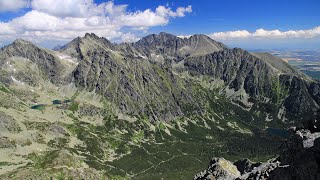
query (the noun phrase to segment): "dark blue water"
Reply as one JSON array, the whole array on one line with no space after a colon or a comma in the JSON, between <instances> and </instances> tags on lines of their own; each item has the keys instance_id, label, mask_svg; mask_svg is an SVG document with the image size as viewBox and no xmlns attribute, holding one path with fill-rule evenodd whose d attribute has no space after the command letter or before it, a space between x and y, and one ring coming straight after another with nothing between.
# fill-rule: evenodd
<instances>
[{"instance_id":1,"label":"dark blue water","mask_svg":"<svg viewBox=\"0 0 320 180\"><path fill-rule=\"evenodd\" d=\"M59 100L56 100L52 101L52 104L57 105L57 104L61 104L63 103Z\"/></svg>"},{"instance_id":2,"label":"dark blue water","mask_svg":"<svg viewBox=\"0 0 320 180\"><path fill-rule=\"evenodd\" d=\"M267 128L266 131L268 134L281 137L284 138L288 138L289 136L289 131L285 129L273 128Z\"/></svg>"},{"instance_id":3,"label":"dark blue water","mask_svg":"<svg viewBox=\"0 0 320 180\"><path fill-rule=\"evenodd\" d=\"M51 102L53 103L52 104L56 105L65 103L69 103L72 101L70 100L62 100L64 101L59 100L55 100Z\"/></svg>"},{"instance_id":4,"label":"dark blue water","mask_svg":"<svg viewBox=\"0 0 320 180\"><path fill-rule=\"evenodd\" d=\"M37 109L38 110L43 108L47 105L41 104L37 105L35 105L30 108L33 109Z\"/></svg>"},{"instance_id":5,"label":"dark blue water","mask_svg":"<svg viewBox=\"0 0 320 180\"><path fill-rule=\"evenodd\" d=\"M70 100L64 100L63 103L70 103L72 101Z\"/></svg>"},{"instance_id":6,"label":"dark blue water","mask_svg":"<svg viewBox=\"0 0 320 180\"><path fill-rule=\"evenodd\" d=\"M64 101L58 100L53 100L52 103L53 105L57 105L66 103L70 103L72 101L70 100L62 100ZM40 105L35 105L31 107L31 109L35 109L40 110L44 108L44 107L48 105L42 104L38 104Z\"/></svg>"}]
</instances>

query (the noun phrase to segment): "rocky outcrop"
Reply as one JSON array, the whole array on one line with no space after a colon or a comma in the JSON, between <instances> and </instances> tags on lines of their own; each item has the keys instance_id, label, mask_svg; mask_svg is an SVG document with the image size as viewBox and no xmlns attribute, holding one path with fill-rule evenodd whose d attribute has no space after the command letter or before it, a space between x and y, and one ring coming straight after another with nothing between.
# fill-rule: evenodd
<instances>
[{"instance_id":1,"label":"rocky outcrop","mask_svg":"<svg viewBox=\"0 0 320 180\"><path fill-rule=\"evenodd\" d=\"M8 137L2 136L0 136L0 148L12 148L16 147L16 145L14 141Z\"/></svg>"},{"instance_id":2,"label":"rocky outcrop","mask_svg":"<svg viewBox=\"0 0 320 180\"><path fill-rule=\"evenodd\" d=\"M262 164L263 163L256 163L252 162L248 159L241 159L243 160L236 161L234 164L237 168L241 174L245 174L252 171L254 169Z\"/></svg>"},{"instance_id":3,"label":"rocky outcrop","mask_svg":"<svg viewBox=\"0 0 320 180\"><path fill-rule=\"evenodd\" d=\"M213 158L210 162L208 169L196 175L195 174L194 180L202 180L209 179L207 180L218 179L224 180L226 179L235 180L235 179L239 180L250 179L267 179L272 171L280 167L280 162L276 160L271 160L265 163L254 163L250 161L247 159L240 160L234 163L231 162L222 158Z\"/></svg>"},{"instance_id":4,"label":"rocky outcrop","mask_svg":"<svg viewBox=\"0 0 320 180\"><path fill-rule=\"evenodd\" d=\"M82 116L98 116L105 117L106 113L104 109L102 108L94 107L96 106L90 105L85 104L81 106L79 110L79 115Z\"/></svg>"},{"instance_id":5,"label":"rocky outcrop","mask_svg":"<svg viewBox=\"0 0 320 180\"><path fill-rule=\"evenodd\" d=\"M260 165L256 167L255 167L249 171L242 174L237 178L238 180L253 179L269 179L270 175L274 170L283 168L287 166L280 166L280 162L276 160L269 160L268 162L264 163L259 163Z\"/></svg>"},{"instance_id":6,"label":"rocky outcrop","mask_svg":"<svg viewBox=\"0 0 320 180\"><path fill-rule=\"evenodd\" d=\"M277 159L272 159L265 163L253 163L246 159L238 161L234 163L236 169L239 173L237 177L233 177L233 179L283 179L288 180L292 179L307 180L320 179L320 129L317 121L313 122L309 122L308 125L301 128L296 128L290 129L293 133L291 137L282 144L280 148L280 155ZM215 179L232 178L227 172L228 172L225 167L223 173L221 173L221 166L216 166L217 158L214 158L210 163L208 170L200 173L195 176L194 179L209 179L213 176ZM229 165L232 162L227 161ZM311 127L311 129L307 128Z\"/></svg>"},{"instance_id":7,"label":"rocky outcrop","mask_svg":"<svg viewBox=\"0 0 320 180\"><path fill-rule=\"evenodd\" d=\"M275 170L270 174L270 179L306 179L304 180L311 179L320 179L320 131L311 133L309 129L302 129L304 130L299 130L295 132L295 134L282 145L281 150L280 157L278 158L282 165L287 167Z\"/></svg>"},{"instance_id":8,"label":"rocky outcrop","mask_svg":"<svg viewBox=\"0 0 320 180\"><path fill-rule=\"evenodd\" d=\"M232 180L240 176L241 175L239 171L236 166L232 164L233 163L229 161L224 159L225 158L213 158L210 162L208 169L198 174L194 177L194 180L199 180L206 179L211 180L209 179L224 180Z\"/></svg>"},{"instance_id":9,"label":"rocky outcrop","mask_svg":"<svg viewBox=\"0 0 320 180\"><path fill-rule=\"evenodd\" d=\"M22 130L21 129L19 125L14 118L0 111L0 135L3 132L8 132L6 131L13 133L17 133Z\"/></svg>"}]
</instances>

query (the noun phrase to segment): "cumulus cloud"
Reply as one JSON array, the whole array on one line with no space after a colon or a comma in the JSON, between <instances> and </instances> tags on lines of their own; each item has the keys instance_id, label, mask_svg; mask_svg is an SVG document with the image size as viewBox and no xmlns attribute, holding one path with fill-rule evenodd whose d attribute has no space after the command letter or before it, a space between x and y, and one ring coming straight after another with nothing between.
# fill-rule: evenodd
<instances>
[{"instance_id":1,"label":"cumulus cloud","mask_svg":"<svg viewBox=\"0 0 320 180\"><path fill-rule=\"evenodd\" d=\"M192 6L180 7L174 10L167 6L158 6L155 10L149 9L132 12L127 10L127 5L117 5L112 1L97 4L92 0L30 0L32 10L20 17L15 18L8 22L0 22L0 41L9 37L14 38L18 37L32 40L37 39L38 41L51 40L69 40L78 36L82 36L87 32L92 32L96 34L110 39L115 38L119 38L127 42L137 41L137 38L131 33L122 32L128 27L136 31L146 31L151 27L167 25L171 18L183 17L188 13L192 12ZM13 0L3 0L7 2Z\"/></svg>"},{"instance_id":2,"label":"cumulus cloud","mask_svg":"<svg viewBox=\"0 0 320 180\"><path fill-rule=\"evenodd\" d=\"M0 29L2 33L0 34L4 35L8 35L13 34L16 32L6 23L1 23L0 21Z\"/></svg>"},{"instance_id":3,"label":"cumulus cloud","mask_svg":"<svg viewBox=\"0 0 320 180\"><path fill-rule=\"evenodd\" d=\"M28 0L1 0L0 3L0 12L3 12L16 11L23 8L28 8L30 5L30 1Z\"/></svg>"},{"instance_id":4,"label":"cumulus cloud","mask_svg":"<svg viewBox=\"0 0 320 180\"><path fill-rule=\"evenodd\" d=\"M320 26L311 29L301 30L293 30L285 31L275 30L271 30L259 29L254 32L250 32L246 30L229 31L225 32L218 32L210 34L208 35L212 38L217 40L242 39L247 39L251 38L258 39L281 39L302 38L311 38L315 37L320 36Z\"/></svg>"},{"instance_id":5,"label":"cumulus cloud","mask_svg":"<svg viewBox=\"0 0 320 180\"><path fill-rule=\"evenodd\" d=\"M130 33L125 33L121 35L121 38L122 42L135 42L139 40L139 38L134 35L135 34L128 32Z\"/></svg>"},{"instance_id":6,"label":"cumulus cloud","mask_svg":"<svg viewBox=\"0 0 320 180\"><path fill-rule=\"evenodd\" d=\"M185 15L185 13L190 13L192 12L192 8L190 4L189 6L185 8L183 7L178 7L176 11L172 11L171 8L170 8L163 6L158 6L157 10L156 8L156 13L161 16L165 16L178 17L184 17Z\"/></svg>"},{"instance_id":7,"label":"cumulus cloud","mask_svg":"<svg viewBox=\"0 0 320 180\"><path fill-rule=\"evenodd\" d=\"M219 32L208 35L212 38L215 39L225 39L230 38L228 39L239 38L246 38L250 36L250 33L248 31L244 30L238 30L236 31Z\"/></svg>"},{"instance_id":8,"label":"cumulus cloud","mask_svg":"<svg viewBox=\"0 0 320 180\"><path fill-rule=\"evenodd\" d=\"M116 20L120 20L124 25L129 26L138 27L142 29L146 27L165 25L169 22L169 18L171 17L175 18L176 17L184 17L186 13L190 13L192 12L192 8L191 6L185 7L187 8L182 7L178 7L176 11L172 11L171 8L163 6L158 6L155 12L149 9L148 9L144 11L138 11L134 13L124 14L123 14Z\"/></svg>"},{"instance_id":9,"label":"cumulus cloud","mask_svg":"<svg viewBox=\"0 0 320 180\"><path fill-rule=\"evenodd\" d=\"M101 4L101 6L97 5L92 1L94 0L33 0L31 4L33 9L42 12L55 16L62 17L82 17L100 14L102 16L104 3Z\"/></svg>"}]
</instances>

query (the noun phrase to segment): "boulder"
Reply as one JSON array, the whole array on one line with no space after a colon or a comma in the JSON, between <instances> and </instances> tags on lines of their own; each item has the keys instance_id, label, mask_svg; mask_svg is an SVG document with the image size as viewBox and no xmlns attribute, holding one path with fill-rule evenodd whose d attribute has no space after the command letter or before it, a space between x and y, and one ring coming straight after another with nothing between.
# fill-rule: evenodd
<instances>
[{"instance_id":1,"label":"boulder","mask_svg":"<svg viewBox=\"0 0 320 180\"><path fill-rule=\"evenodd\" d=\"M231 180L235 179L241 175L236 166L232 164L233 163L229 161L224 159L225 158L213 158L210 162L208 169L198 174L194 177L194 180L208 179L225 180Z\"/></svg>"}]
</instances>

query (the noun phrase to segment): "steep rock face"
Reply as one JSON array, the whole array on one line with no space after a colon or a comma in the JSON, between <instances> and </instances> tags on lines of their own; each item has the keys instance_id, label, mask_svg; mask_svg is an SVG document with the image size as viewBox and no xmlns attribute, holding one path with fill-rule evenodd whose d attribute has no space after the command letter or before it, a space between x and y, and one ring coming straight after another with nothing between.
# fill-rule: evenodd
<instances>
[{"instance_id":1,"label":"steep rock face","mask_svg":"<svg viewBox=\"0 0 320 180\"><path fill-rule=\"evenodd\" d=\"M133 115L140 116L146 115L150 117L154 120L162 119L167 120L177 117L183 114L179 105L185 102L189 102L192 98L188 91L183 91L183 89L185 82L179 81L169 68L153 64L148 61L140 59L127 59L130 57L125 57L106 46L96 46L90 45L90 49L86 49L81 45L80 47L82 51L87 50L86 52L82 52L83 56L79 64L73 73L76 85L79 87L88 89L90 91L95 91L102 94L119 107L122 112Z\"/></svg>"},{"instance_id":2,"label":"steep rock face","mask_svg":"<svg viewBox=\"0 0 320 180\"><path fill-rule=\"evenodd\" d=\"M309 84L308 89L309 92L314 100L319 104L320 100L320 84L315 82L313 82Z\"/></svg>"},{"instance_id":3,"label":"steep rock face","mask_svg":"<svg viewBox=\"0 0 320 180\"><path fill-rule=\"evenodd\" d=\"M237 91L244 87L247 93L254 97L260 95L262 90L269 93L272 91L270 85L272 82L272 78L275 74L275 71L268 66L261 60L249 54L248 52L241 49L231 49L206 55L198 57L194 57L186 59L184 64L187 70L192 73L196 74L208 75L216 79L223 80L226 86Z\"/></svg>"},{"instance_id":4,"label":"steep rock face","mask_svg":"<svg viewBox=\"0 0 320 180\"><path fill-rule=\"evenodd\" d=\"M250 97L247 101L252 102L254 106L259 106L258 102L263 103L263 99L269 99L272 101L265 104L275 104L277 108L265 110L268 113L278 114L278 119L285 119L289 118L298 121L307 118L313 118L316 111L319 107L319 99L318 84L304 79L300 72L295 73L288 64L286 70L284 67L277 69L269 64L271 63L254 56L248 52L241 49L236 48L213 53L204 56L192 57L186 59L184 65L186 70L195 75L205 75L215 78L213 79L223 80L225 86L229 89L236 91L244 90ZM234 100L242 101L241 96L234 97ZM288 71L291 71L286 74L283 73ZM284 110L280 109L284 106Z\"/></svg>"},{"instance_id":5,"label":"steep rock face","mask_svg":"<svg viewBox=\"0 0 320 180\"><path fill-rule=\"evenodd\" d=\"M320 131L311 133L309 129L303 129L295 132L296 133L282 145L279 160L283 166L286 166L286 168L276 169L270 174L270 179L284 178L285 179L320 179Z\"/></svg>"},{"instance_id":6,"label":"steep rock face","mask_svg":"<svg viewBox=\"0 0 320 180\"><path fill-rule=\"evenodd\" d=\"M11 44L2 48L0 51L1 56L0 59L0 66L2 67L6 64L10 66L10 58L24 58L31 61L32 63L36 64L40 72L44 76L42 77L46 79L57 85L63 84L63 80L61 76L64 68L62 64L59 62L58 58L51 53L47 50L39 48L33 44L27 41L21 40L20 39L15 41ZM33 75L25 75L21 72L17 72L20 77L19 79L24 79L26 83L33 85L36 82L32 82L36 79L29 77ZM4 78L3 82L10 82L10 80L5 80ZM9 76L4 77L5 78L14 79ZM23 62L25 60L18 60Z\"/></svg>"},{"instance_id":7,"label":"steep rock face","mask_svg":"<svg viewBox=\"0 0 320 180\"><path fill-rule=\"evenodd\" d=\"M314 115L319 107L320 102L318 98L319 94L318 92L311 92L309 91L313 91L311 87L312 87L314 83L311 83L307 81L305 81L300 78L295 76L282 75L279 77L281 84L285 85L284 86L284 90L285 89L284 93L286 94L283 104L288 114L287 118L291 119L295 121L298 120L302 121L303 120L309 120L314 119Z\"/></svg>"},{"instance_id":8,"label":"steep rock face","mask_svg":"<svg viewBox=\"0 0 320 180\"><path fill-rule=\"evenodd\" d=\"M309 121L303 126L299 128L292 128L292 136L283 143L280 148L280 156L276 159L272 159L267 162L263 163L253 163L247 160L241 160L234 163L241 175L234 178L239 179L286 179L284 180L297 179L305 180L314 179L320 179L320 129L319 123L316 119L316 121ZM211 169L209 167L215 167L215 162L211 160L208 170L200 173L195 176L195 179L204 179L210 177L210 175L214 174L216 179L223 178L226 176L220 173L219 168Z\"/></svg>"}]
</instances>

